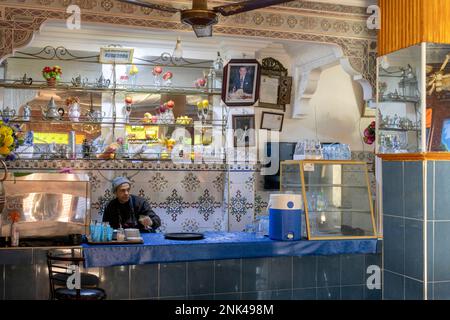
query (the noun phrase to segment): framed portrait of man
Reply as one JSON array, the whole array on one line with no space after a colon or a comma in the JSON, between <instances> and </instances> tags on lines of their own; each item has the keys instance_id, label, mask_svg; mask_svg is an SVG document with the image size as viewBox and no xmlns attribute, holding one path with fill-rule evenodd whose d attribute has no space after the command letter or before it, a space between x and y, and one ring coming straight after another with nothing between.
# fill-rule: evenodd
<instances>
[{"instance_id":1,"label":"framed portrait of man","mask_svg":"<svg viewBox=\"0 0 450 320\"><path fill-rule=\"evenodd\" d=\"M228 106L251 106L255 104L259 98L260 78L260 65L258 61L254 59L232 59L224 68L223 76L222 97L223 102Z\"/></svg>"},{"instance_id":2,"label":"framed portrait of man","mask_svg":"<svg viewBox=\"0 0 450 320\"><path fill-rule=\"evenodd\" d=\"M251 147L256 145L255 138L255 117L252 113L252 115L233 115L232 118L234 138L234 147Z\"/></svg>"}]
</instances>

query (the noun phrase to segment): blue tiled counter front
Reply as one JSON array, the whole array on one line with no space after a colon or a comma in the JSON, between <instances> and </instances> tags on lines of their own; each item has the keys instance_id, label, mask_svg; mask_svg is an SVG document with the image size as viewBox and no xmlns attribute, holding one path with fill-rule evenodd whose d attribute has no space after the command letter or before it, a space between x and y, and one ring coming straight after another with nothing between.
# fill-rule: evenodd
<instances>
[{"instance_id":1,"label":"blue tiled counter front","mask_svg":"<svg viewBox=\"0 0 450 320\"><path fill-rule=\"evenodd\" d=\"M131 245L93 245L83 244L83 250L86 261L85 267L107 267L111 266L190 261L217 260L247 258L255 258L285 256L316 256L350 254L375 254L377 250L377 239L357 240L301 241L274 241L266 237L257 239L256 234L240 232L236 233L218 232L205 232L205 239L193 241L178 241L165 239L163 234L142 234L145 244Z\"/></svg>"}]
</instances>

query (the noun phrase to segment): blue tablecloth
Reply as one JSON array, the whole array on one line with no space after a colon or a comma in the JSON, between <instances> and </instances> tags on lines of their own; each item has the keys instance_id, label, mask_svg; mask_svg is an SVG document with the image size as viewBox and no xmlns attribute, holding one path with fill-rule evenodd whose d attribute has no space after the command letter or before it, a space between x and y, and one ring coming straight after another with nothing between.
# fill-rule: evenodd
<instances>
[{"instance_id":1,"label":"blue tablecloth","mask_svg":"<svg viewBox=\"0 0 450 320\"><path fill-rule=\"evenodd\" d=\"M357 240L291 241L274 241L267 237L259 238L254 234L241 232L204 232L205 238L201 240L185 241L167 240L162 233L150 234L142 234L145 244L123 245L96 245L82 244L86 267L102 267L122 265L131 265L187 261L212 260L283 256L327 255L346 254L374 254L377 250L377 239Z\"/></svg>"}]
</instances>

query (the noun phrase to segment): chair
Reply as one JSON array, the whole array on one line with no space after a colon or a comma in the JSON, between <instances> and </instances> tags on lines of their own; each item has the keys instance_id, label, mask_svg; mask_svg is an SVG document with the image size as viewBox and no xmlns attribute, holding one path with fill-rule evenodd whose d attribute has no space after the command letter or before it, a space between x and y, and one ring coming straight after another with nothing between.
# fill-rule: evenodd
<instances>
[{"instance_id":1,"label":"chair","mask_svg":"<svg viewBox=\"0 0 450 320\"><path fill-rule=\"evenodd\" d=\"M80 255L76 255L72 250L72 254L56 254L51 251L47 251L47 263L49 276L50 292L50 299L55 300L102 300L106 299L106 294L104 290L98 287L99 280L97 276L89 273L80 273L80 289L69 289L66 284L67 280L74 272L73 266L82 267L85 259Z\"/></svg>"}]
</instances>

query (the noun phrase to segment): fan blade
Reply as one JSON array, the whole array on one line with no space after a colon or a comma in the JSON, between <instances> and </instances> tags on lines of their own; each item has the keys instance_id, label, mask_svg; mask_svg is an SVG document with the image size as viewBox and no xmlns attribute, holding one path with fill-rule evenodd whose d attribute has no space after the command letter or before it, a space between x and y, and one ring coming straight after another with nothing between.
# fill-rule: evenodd
<instances>
[{"instance_id":1,"label":"fan blade","mask_svg":"<svg viewBox=\"0 0 450 320\"><path fill-rule=\"evenodd\" d=\"M136 5L153 9L161 11L163 11L175 13L176 13L182 10L175 8L163 5L148 3L143 1L135 0L118 0L118 1L130 4Z\"/></svg>"},{"instance_id":2,"label":"fan blade","mask_svg":"<svg viewBox=\"0 0 450 320\"><path fill-rule=\"evenodd\" d=\"M212 37L213 25L203 26L197 26L193 25L192 27L197 37Z\"/></svg>"},{"instance_id":3,"label":"fan blade","mask_svg":"<svg viewBox=\"0 0 450 320\"><path fill-rule=\"evenodd\" d=\"M295 0L248 0L226 5L215 7L212 9L216 12L218 12L225 16L233 15L236 14L253 10L289 2L293 1Z\"/></svg>"}]
</instances>

